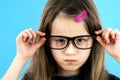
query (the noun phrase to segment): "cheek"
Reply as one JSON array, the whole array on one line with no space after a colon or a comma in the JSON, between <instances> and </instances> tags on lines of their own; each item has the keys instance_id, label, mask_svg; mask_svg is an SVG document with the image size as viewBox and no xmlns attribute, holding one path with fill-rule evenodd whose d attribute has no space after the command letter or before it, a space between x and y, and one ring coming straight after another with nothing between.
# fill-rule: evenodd
<instances>
[{"instance_id":1,"label":"cheek","mask_svg":"<svg viewBox=\"0 0 120 80\"><path fill-rule=\"evenodd\" d=\"M82 52L78 52L81 53L77 56L79 56L79 60L84 63L85 62L86 62L90 55L91 51L90 49L88 50L83 50Z\"/></svg>"},{"instance_id":2,"label":"cheek","mask_svg":"<svg viewBox=\"0 0 120 80\"><path fill-rule=\"evenodd\" d=\"M76 57L78 59L80 59L82 61L86 61L88 58L91 52L91 49L87 49L89 50L79 50L75 52L77 53L73 56ZM62 54L65 52L63 51L55 50L51 50L52 55L54 59L58 60L63 58L64 57L66 56Z\"/></svg>"},{"instance_id":3,"label":"cheek","mask_svg":"<svg viewBox=\"0 0 120 80\"><path fill-rule=\"evenodd\" d=\"M58 50L51 50L52 55L55 60L57 61L61 59L62 59L62 53L61 55L62 52Z\"/></svg>"}]
</instances>

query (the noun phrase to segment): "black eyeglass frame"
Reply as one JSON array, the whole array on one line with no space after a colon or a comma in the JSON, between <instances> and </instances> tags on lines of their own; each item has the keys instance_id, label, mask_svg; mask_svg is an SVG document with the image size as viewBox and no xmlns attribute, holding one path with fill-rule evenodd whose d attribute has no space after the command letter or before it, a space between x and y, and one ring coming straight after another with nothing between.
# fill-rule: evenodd
<instances>
[{"instance_id":1,"label":"black eyeglass frame","mask_svg":"<svg viewBox=\"0 0 120 80\"><path fill-rule=\"evenodd\" d=\"M70 41L72 41L72 44L77 48L82 50L91 49L93 45L92 43L92 46L88 48L81 48L77 47L74 41L76 38L81 37L92 37L94 43L95 39L96 41L96 36L98 35L84 35L72 37L69 37L57 35L52 35L50 36L46 36L47 42L49 44L49 38L52 37L59 37L66 38L67 39L67 43L66 46L65 46L62 48L54 48L49 45L50 48L52 49L59 50L66 48L69 44Z\"/></svg>"}]
</instances>

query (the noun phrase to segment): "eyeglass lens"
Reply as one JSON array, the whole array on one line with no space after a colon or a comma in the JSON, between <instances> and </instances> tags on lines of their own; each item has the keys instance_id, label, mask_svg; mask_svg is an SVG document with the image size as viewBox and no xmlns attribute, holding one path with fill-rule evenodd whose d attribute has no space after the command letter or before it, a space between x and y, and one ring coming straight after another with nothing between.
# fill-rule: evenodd
<instances>
[{"instance_id":1,"label":"eyeglass lens","mask_svg":"<svg viewBox=\"0 0 120 80\"><path fill-rule=\"evenodd\" d=\"M70 40L72 40L72 41L77 48L84 48L82 49L87 48L93 47L92 46L93 42L93 38L90 36L82 36L74 37L70 39L66 37L58 36L59 37L55 36L53 36L49 38L49 43L51 48L58 49L64 48L68 45Z\"/></svg>"}]
</instances>

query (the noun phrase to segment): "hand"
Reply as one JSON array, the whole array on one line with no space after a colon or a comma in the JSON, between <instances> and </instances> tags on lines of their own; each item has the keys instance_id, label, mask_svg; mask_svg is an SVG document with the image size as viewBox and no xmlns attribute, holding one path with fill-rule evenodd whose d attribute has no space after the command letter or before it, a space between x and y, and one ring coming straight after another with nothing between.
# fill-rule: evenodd
<instances>
[{"instance_id":1,"label":"hand","mask_svg":"<svg viewBox=\"0 0 120 80\"><path fill-rule=\"evenodd\" d=\"M36 50L43 45L46 39L44 38L45 34L45 33L39 31L35 31L30 28L31 29L28 29L20 33L18 37L16 39L17 52L17 56L18 56L24 59L28 59L33 56ZM36 40L38 36L41 37L40 40L36 41L38 42L35 42ZM31 40L31 41L36 43L32 44L31 45L30 40Z\"/></svg>"},{"instance_id":2,"label":"hand","mask_svg":"<svg viewBox=\"0 0 120 80\"><path fill-rule=\"evenodd\" d=\"M120 32L117 30L113 30L109 28L108 28L104 30L95 31L95 32L97 35L101 35L102 36L97 36L97 40L103 47L107 52L108 53L112 56L114 57L112 58L115 58L120 64Z\"/></svg>"}]
</instances>

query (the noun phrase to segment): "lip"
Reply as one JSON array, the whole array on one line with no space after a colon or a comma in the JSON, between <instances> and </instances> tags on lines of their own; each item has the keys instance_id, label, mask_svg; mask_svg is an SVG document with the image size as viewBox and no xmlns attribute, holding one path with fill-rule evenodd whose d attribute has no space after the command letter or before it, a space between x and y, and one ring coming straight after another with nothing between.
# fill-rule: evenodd
<instances>
[{"instance_id":1,"label":"lip","mask_svg":"<svg viewBox=\"0 0 120 80\"><path fill-rule=\"evenodd\" d=\"M68 59L64 61L69 62L71 62L69 63L75 62L78 60Z\"/></svg>"}]
</instances>

